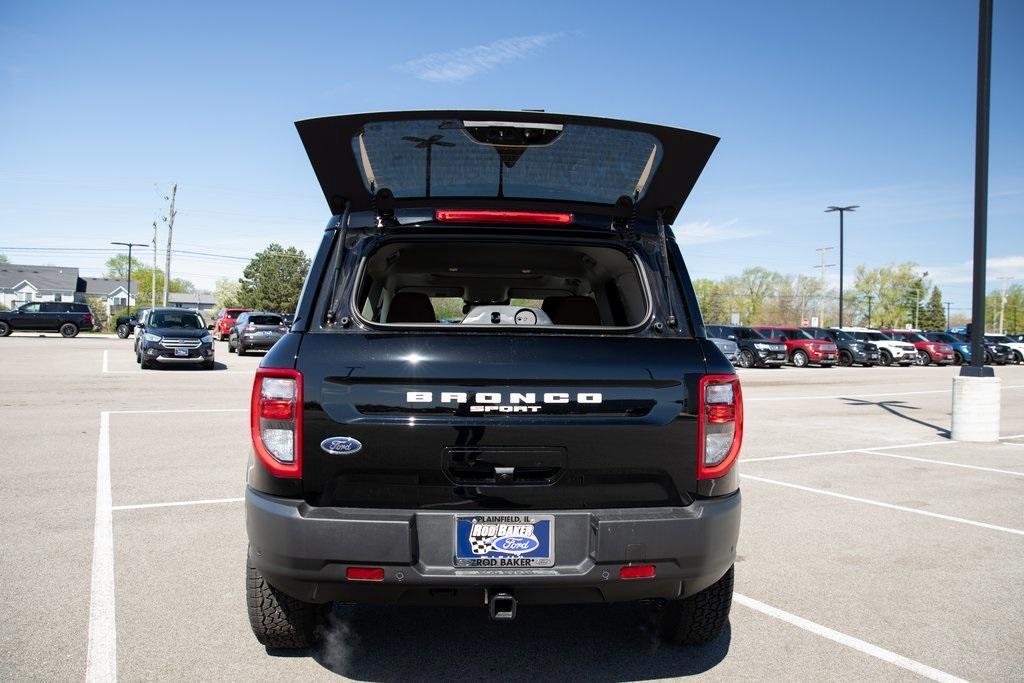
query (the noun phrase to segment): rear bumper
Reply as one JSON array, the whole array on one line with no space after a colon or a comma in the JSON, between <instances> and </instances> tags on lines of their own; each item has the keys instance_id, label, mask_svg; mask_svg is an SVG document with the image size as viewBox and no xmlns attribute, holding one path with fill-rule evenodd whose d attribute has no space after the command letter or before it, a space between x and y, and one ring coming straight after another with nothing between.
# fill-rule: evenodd
<instances>
[{"instance_id":1,"label":"rear bumper","mask_svg":"<svg viewBox=\"0 0 1024 683\"><path fill-rule=\"evenodd\" d=\"M697 501L687 507L554 511L554 567L539 569L500 569L454 568L454 512L311 507L302 501L266 495L247 488L246 515L250 559L271 584L294 597L309 602L329 602L482 605L486 588L512 589L521 603L549 604L581 602L609 602L656 598L670 599L694 594L716 582L735 561L740 518L740 494ZM346 569L351 566L384 567L384 581L371 583L346 580ZM655 579L620 580L619 568L630 563L656 565Z\"/></svg>"}]
</instances>

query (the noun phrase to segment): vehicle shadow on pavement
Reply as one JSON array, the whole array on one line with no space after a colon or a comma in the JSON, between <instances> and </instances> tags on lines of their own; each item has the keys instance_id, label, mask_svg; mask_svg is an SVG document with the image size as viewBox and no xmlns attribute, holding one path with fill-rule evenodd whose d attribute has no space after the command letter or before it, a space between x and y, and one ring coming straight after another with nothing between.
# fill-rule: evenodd
<instances>
[{"instance_id":1,"label":"vehicle shadow on pavement","mask_svg":"<svg viewBox=\"0 0 1024 683\"><path fill-rule=\"evenodd\" d=\"M708 671L726 658L732 637L728 623L718 639L702 647L671 646L659 639L644 607L636 604L608 605L523 606L514 622L490 622L484 608L417 608L386 606L335 606L321 646L307 653L329 671L357 680L380 681L498 678L502 679L616 681L688 676Z\"/></svg>"},{"instance_id":2,"label":"vehicle shadow on pavement","mask_svg":"<svg viewBox=\"0 0 1024 683\"><path fill-rule=\"evenodd\" d=\"M876 406L895 416L935 430L938 436L949 437L950 433L949 429L908 415L900 411L907 411L920 410L920 408L906 403L905 401L880 401L874 402L856 398L843 398L847 405L854 406Z\"/></svg>"},{"instance_id":3,"label":"vehicle shadow on pavement","mask_svg":"<svg viewBox=\"0 0 1024 683\"><path fill-rule=\"evenodd\" d=\"M181 372L185 373L192 372L209 372L209 370L204 370L196 364L181 364L179 365L165 364L156 366L155 369L161 372ZM228 366L223 363L215 361L212 371L229 370Z\"/></svg>"}]
</instances>

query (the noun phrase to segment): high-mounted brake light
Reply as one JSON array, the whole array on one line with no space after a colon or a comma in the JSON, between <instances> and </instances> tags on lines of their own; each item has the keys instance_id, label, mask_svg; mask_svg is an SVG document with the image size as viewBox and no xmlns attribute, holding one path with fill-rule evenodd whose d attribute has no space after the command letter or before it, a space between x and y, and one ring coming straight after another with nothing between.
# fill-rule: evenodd
<instances>
[{"instance_id":1,"label":"high-mounted brake light","mask_svg":"<svg viewBox=\"0 0 1024 683\"><path fill-rule=\"evenodd\" d=\"M271 475L286 478L300 478L302 470L301 450L302 410L302 374L295 370L289 369L258 368L256 373L251 398L250 422L252 442L258 459Z\"/></svg>"},{"instance_id":2,"label":"high-mounted brake light","mask_svg":"<svg viewBox=\"0 0 1024 683\"><path fill-rule=\"evenodd\" d=\"M573 223L574 218L572 213L525 211L479 210L445 210L437 209L435 213L435 220L439 222L452 223L530 224L553 225L565 225Z\"/></svg>"},{"instance_id":3,"label":"high-mounted brake light","mask_svg":"<svg viewBox=\"0 0 1024 683\"><path fill-rule=\"evenodd\" d=\"M698 386L698 452L697 479L710 479L724 476L734 464L739 454L742 440L743 414L742 397L739 379L734 375L715 374L702 377Z\"/></svg>"}]
</instances>

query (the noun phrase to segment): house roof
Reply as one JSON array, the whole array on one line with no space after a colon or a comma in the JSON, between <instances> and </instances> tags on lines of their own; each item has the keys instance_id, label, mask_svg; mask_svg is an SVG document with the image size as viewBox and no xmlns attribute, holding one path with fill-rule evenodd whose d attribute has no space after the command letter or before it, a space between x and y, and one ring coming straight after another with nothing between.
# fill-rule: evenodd
<instances>
[{"instance_id":1,"label":"house roof","mask_svg":"<svg viewBox=\"0 0 1024 683\"><path fill-rule=\"evenodd\" d=\"M123 280L109 278L87 277L80 277L80 286L77 291L90 295L97 296L108 296L119 288L127 289L127 282ZM131 290L133 294L137 293L137 283L134 279L131 284Z\"/></svg>"},{"instance_id":2,"label":"house roof","mask_svg":"<svg viewBox=\"0 0 1024 683\"><path fill-rule=\"evenodd\" d=\"M24 281L30 282L39 292L78 292L79 269L70 267L3 264L0 268L0 289L11 289Z\"/></svg>"},{"instance_id":3,"label":"house roof","mask_svg":"<svg viewBox=\"0 0 1024 683\"><path fill-rule=\"evenodd\" d=\"M213 294L203 293L168 293L168 303L214 305L216 305L216 299Z\"/></svg>"}]
</instances>

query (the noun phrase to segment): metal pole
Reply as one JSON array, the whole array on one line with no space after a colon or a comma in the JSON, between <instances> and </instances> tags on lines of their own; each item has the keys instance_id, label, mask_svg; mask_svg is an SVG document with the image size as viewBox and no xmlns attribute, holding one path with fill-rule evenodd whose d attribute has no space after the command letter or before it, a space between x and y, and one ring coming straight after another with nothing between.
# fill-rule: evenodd
<instances>
[{"instance_id":1,"label":"metal pole","mask_svg":"<svg viewBox=\"0 0 1024 683\"><path fill-rule=\"evenodd\" d=\"M168 304L172 245L172 237L174 221L176 214L175 207L176 187L176 183L172 185L171 194L169 198L170 202L169 215L167 218L168 226L168 234L166 260L163 291L163 300L162 304L165 308Z\"/></svg>"},{"instance_id":2,"label":"metal pole","mask_svg":"<svg viewBox=\"0 0 1024 683\"><path fill-rule=\"evenodd\" d=\"M840 209L840 234L839 257L839 323L840 329L844 324L844 215L845 211Z\"/></svg>"},{"instance_id":3,"label":"metal pole","mask_svg":"<svg viewBox=\"0 0 1024 683\"><path fill-rule=\"evenodd\" d=\"M948 328L951 326L950 320L951 314L950 310L951 308L951 302L946 302L945 307L946 305L946 316L945 327Z\"/></svg>"},{"instance_id":4,"label":"metal pole","mask_svg":"<svg viewBox=\"0 0 1024 683\"><path fill-rule=\"evenodd\" d=\"M151 275L151 307L155 307L156 303L156 283L157 261L157 222L153 221L153 238L152 242L153 250L153 271Z\"/></svg>"},{"instance_id":5,"label":"metal pole","mask_svg":"<svg viewBox=\"0 0 1024 683\"><path fill-rule=\"evenodd\" d=\"M961 368L961 376L989 377L994 375L992 368L984 365L985 352L983 342L985 327L985 303L987 236L987 212L991 54L993 0L980 0L976 119L976 151L974 229L972 317L971 332L971 363Z\"/></svg>"},{"instance_id":6,"label":"metal pole","mask_svg":"<svg viewBox=\"0 0 1024 683\"><path fill-rule=\"evenodd\" d=\"M127 272L127 302L126 309L130 309L131 303L131 280L132 258L132 248L135 246L146 246L145 244L121 242L111 242L112 245L126 246L128 249L128 259L129 257Z\"/></svg>"}]
</instances>

